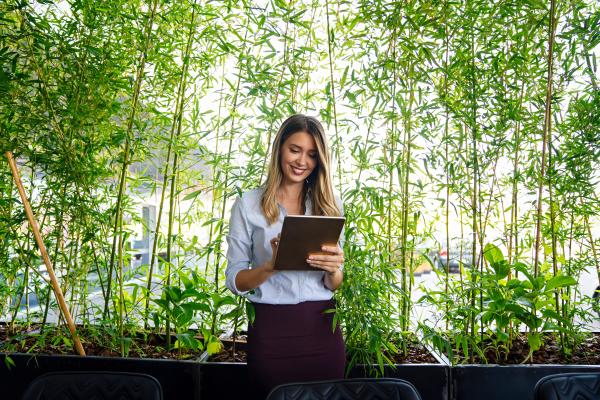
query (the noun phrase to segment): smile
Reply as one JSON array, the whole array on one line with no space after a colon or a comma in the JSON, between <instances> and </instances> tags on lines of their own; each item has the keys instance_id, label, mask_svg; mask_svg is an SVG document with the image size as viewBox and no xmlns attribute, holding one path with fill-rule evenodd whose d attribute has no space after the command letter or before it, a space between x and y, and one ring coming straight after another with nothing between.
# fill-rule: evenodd
<instances>
[{"instance_id":1,"label":"smile","mask_svg":"<svg viewBox=\"0 0 600 400\"><path fill-rule=\"evenodd\" d=\"M296 168L298 167L291 166L292 172L297 175L301 175L305 173L306 169Z\"/></svg>"}]
</instances>

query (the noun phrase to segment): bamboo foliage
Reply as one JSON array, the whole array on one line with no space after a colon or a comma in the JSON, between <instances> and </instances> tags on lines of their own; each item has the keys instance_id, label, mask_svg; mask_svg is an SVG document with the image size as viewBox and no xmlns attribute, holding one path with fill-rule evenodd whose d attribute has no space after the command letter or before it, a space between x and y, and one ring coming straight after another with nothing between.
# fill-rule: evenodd
<instances>
[{"instance_id":1,"label":"bamboo foliage","mask_svg":"<svg viewBox=\"0 0 600 400\"><path fill-rule=\"evenodd\" d=\"M233 321L236 329L243 327L242 302L237 302L224 290L224 278L228 212L237 195L264 182L272 140L280 123L293 112L319 116L328 132L334 160L334 183L347 215L345 281L338 294L339 313L352 362L384 362L405 349L407 334L420 325L422 333L469 359L480 356L487 337L508 348L525 325L532 352L539 348L542 330L558 330L565 349L575 348L578 318L590 303L570 280L591 272L600 277L598 232L600 201L598 197L598 45L599 4L589 0L503 3L469 0L436 2L427 0L346 2L305 0L258 2L178 2L122 0L108 6L86 0L34 5L18 0L0 4L0 150L14 152L65 296L76 321L93 326L98 320L119 328L113 343L124 356L129 352L128 326L176 333L179 351L191 326L205 331L207 344ZM24 216L7 168L0 168L0 311L12 324L53 321L57 308L43 280L33 238L23 228ZM437 288L417 299L415 269L431 260L432 251L444 246L460 255L464 266L456 275L441 271ZM531 274L543 289L528 294L527 318L491 312L500 292L506 302L514 294L504 280L523 283ZM415 320L414 309L428 303L444 322ZM156 207L156 223L140 218L141 206ZM192 300L174 295L193 283L198 292ZM149 260L141 265L135 257L146 250ZM148 232L145 244L140 244L140 231Z\"/></svg>"}]
</instances>

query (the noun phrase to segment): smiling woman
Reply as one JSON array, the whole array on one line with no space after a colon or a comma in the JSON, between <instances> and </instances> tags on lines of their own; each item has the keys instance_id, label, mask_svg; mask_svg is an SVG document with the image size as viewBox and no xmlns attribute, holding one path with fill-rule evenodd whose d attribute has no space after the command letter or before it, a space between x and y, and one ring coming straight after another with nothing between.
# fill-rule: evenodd
<instances>
[{"instance_id":1,"label":"smiling woman","mask_svg":"<svg viewBox=\"0 0 600 400\"><path fill-rule=\"evenodd\" d=\"M256 319L249 325L248 340L248 368L263 394L278 384L289 382L342 378L344 373L345 359L344 343L339 326L332 332L332 314L323 311L336 308L331 296L342 282L343 251L340 246L323 248L325 255L311 257L308 261L315 271L276 271L274 263L282 224L286 215L301 214L339 216L342 204L333 196L329 167L329 152L323 127L315 118L295 114L283 123L274 141L268 176L263 187L244 193L234 204L231 216L227 258L228 264L226 272L228 289L239 295L246 295L254 305Z\"/></svg>"}]
</instances>

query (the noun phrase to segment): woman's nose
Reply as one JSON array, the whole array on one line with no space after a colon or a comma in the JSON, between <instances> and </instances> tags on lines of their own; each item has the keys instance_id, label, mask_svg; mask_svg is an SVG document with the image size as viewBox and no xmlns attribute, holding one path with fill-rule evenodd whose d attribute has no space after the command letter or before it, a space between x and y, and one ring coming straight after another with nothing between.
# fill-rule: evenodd
<instances>
[{"instance_id":1,"label":"woman's nose","mask_svg":"<svg viewBox=\"0 0 600 400\"><path fill-rule=\"evenodd\" d=\"M307 157L309 157L304 153L300 153L298 161L302 166L306 165L307 161Z\"/></svg>"}]
</instances>

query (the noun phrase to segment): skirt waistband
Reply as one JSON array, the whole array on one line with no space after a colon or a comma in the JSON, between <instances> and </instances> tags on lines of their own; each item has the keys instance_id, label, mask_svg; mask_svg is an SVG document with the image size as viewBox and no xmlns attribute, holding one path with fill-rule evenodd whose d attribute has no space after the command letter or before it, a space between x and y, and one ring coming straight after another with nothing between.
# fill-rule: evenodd
<instances>
[{"instance_id":1,"label":"skirt waistband","mask_svg":"<svg viewBox=\"0 0 600 400\"><path fill-rule=\"evenodd\" d=\"M255 335L265 338L275 336L284 337L312 335L333 330L332 325L333 313L326 311L331 310L335 311L336 306L334 299L328 300L303 302L296 304L274 305L276 304L253 303L255 311L255 317L254 322L249 328Z\"/></svg>"}]
</instances>

